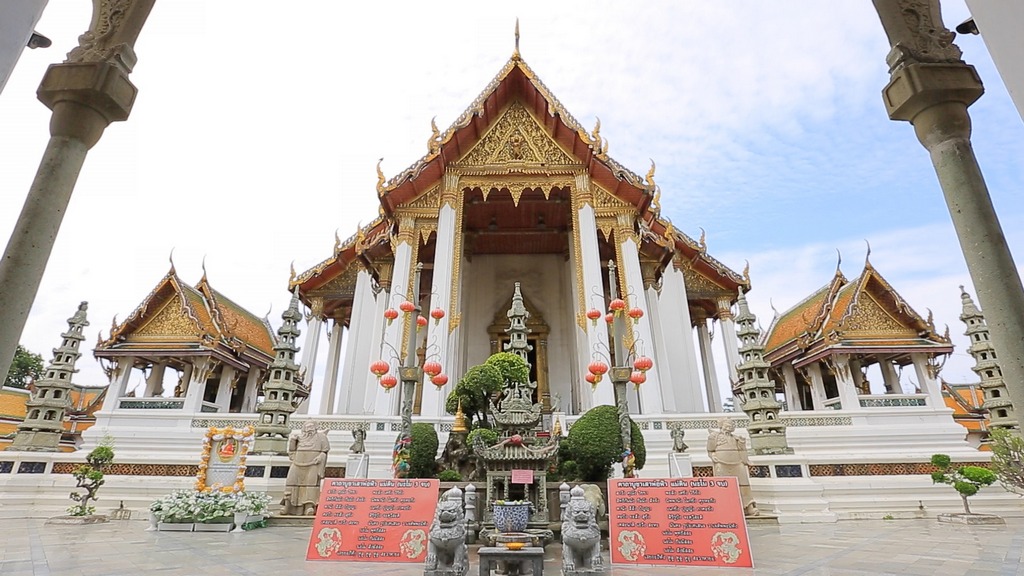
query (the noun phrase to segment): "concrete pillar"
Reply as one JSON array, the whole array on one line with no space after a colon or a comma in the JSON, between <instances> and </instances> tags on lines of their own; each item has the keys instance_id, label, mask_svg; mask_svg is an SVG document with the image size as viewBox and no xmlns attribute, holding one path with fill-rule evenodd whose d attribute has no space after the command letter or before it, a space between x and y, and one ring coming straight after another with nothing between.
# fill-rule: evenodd
<instances>
[{"instance_id":1,"label":"concrete pillar","mask_svg":"<svg viewBox=\"0 0 1024 576\"><path fill-rule=\"evenodd\" d=\"M784 380L784 390L789 411L796 411L803 410L802 400L799 391L799 387L795 376L795 372L792 364L788 362L782 365L781 370Z\"/></svg>"},{"instance_id":2,"label":"concrete pillar","mask_svg":"<svg viewBox=\"0 0 1024 576\"><path fill-rule=\"evenodd\" d=\"M243 403L241 409L241 413L251 413L255 412L258 398L259 376L260 370L255 367L251 367L247 373L245 386Z\"/></svg>"},{"instance_id":3,"label":"concrete pillar","mask_svg":"<svg viewBox=\"0 0 1024 576\"><path fill-rule=\"evenodd\" d=\"M626 331L632 333L633 352L636 356L645 355L654 355L655 350L651 319L644 294L644 284L639 257L638 245L633 226L633 216L618 216L615 239L619 245L620 263L619 261L620 277L626 279L621 291L627 303L627 310L636 307L643 311L644 315L635 321L627 317L626 322ZM640 414L659 414L664 412L659 367L656 363L646 374L648 380L638 389ZM637 407L631 407L631 411L635 411ZM627 388L636 389L635 385ZM617 363L624 361L616 359Z\"/></svg>"},{"instance_id":4,"label":"concrete pillar","mask_svg":"<svg viewBox=\"0 0 1024 576\"><path fill-rule=\"evenodd\" d=\"M942 397L940 384L936 379L931 368L928 364L927 356L922 353L911 354L911 357L919 384L921 388L921 392L927 395L926 401L928 405L934 408L938 408L945 407L945 403Z\"/></svg>"},{"instance_id":5,"label":"concrete pillar","mask_svg":"<svg viewBox=\"0 0 1024 576\"><path fill-rule=\"evenodd\" d=\"M419 241L415 237L415 218L402 217L399 222L399 231L395 240L394 261L391 283L392 304L396 310L399 304L409 296L412 266L413 242ZM401 363L404 328L406 323L406 313L400 313L399 317L389 325L385 325L380 358L392 364L392 373L397 375L397 370ZM397 415L399 394L394 391L378 395L374 413L378 415Z\"/></svg>"},{"instance_id":6,"label":"concrete pillar","mask_svg":"<svg viewBox=\"0 0 1024 576\"><path fill-rule=\"evenodd\" d=\"M380 292L376 294L374 301L372 331L370 335L369 352L366 357L368 362L385 358L382 354L382 342L386 321L384 317L384 312L387 308L390 295L387 288L382 283ZM356 378L355 382L363 381L364 395L362 414L385 414L376 412L379 406L384 404L384 399L390 399L390 394L386 393L378 383L377 379L369 370L368 365L361 368L362 379ZM390 278L387 281L389 287Z\"/></svg>"},{"instance_id":7,"label":"concrete pillar","mask_svg":"<svg viewBox=\"0 0 1024 576\"><path fill-rule=\"evenodd\" d=\"M85 44L72 49L65 63L50 65L36 94L52 112L49 128L51 136L0 264L0 293L4 296L0 310L0 373L7 373L19 342L75 185L89 149L97 143L105 128L112 122L128 119L137 90L127 78L136 60L133 46L156 0L93 0L93 16L89 32L80 37Z\"/></svg>"},{"instance_id":8,"label":"concrete pillar","mask_svg":"<svg viewBox=\"0 0 1024 576\"><path fill-rule=\"evenodd\" d=\"M707 396L708 412L722 412L722 402L715 369L710 335L707 323L708 320L703 310L695 310L693 314L697 331L704 377L705 391Z\"/></svg>"},{"instance_id":9,"label":"concrete pillar","mask_svg":"<svg viewBox=\"0 0 1024 576\"><path fill-rule=\"evenodd\" d=\"M187 413L197 413L201 412L202 405L206 387L206 381L211 372L215 367L215 363L212 359L206 358L202 358L193 362L190 378L186 390L183 411Z\"/></svg>"},{"instance_id":10,"label":"concrete pillar","mask_svg":"<svg viewBox=\"0 0 1024 576\"><path fill-rule=\"evenodd\" d=\"M315 371L319 348L320 339L323 332L323 312L324 302L322 297L315 297L311 299L310 313L307 317L307 327L306 336L301 352L300 371L304 372L304 384L312 389L314 382Z\"/></svg>"},{"instance_id":11,"label":"concrete pillar","mask_svg":"<svg viewBox=\"0 0 1024 576\"><path fill-rule=\"evenodd\" d=\"M428 320L426 339L428 354L427 360L436 360L441 364L443 373L447 374L455 355L449 353L449 330L451 315L449 308L452 293L455 288L452 284L455 259L455 237L463 232L456 229L457 215L456 210L458 186L459 176L447 171L444 176L445 200L438 212L437 233L429 308L422 313ZM449 392L457 383L449 378L449 383L440 390L430 382L430 376L426 374L421 384L423 389L420 414L429 417L445 415L444 404ZM436 322L429 314L433 309L439 309L445 312L445 316Z\"/></svg>"},{"instance_id":12,"label":"concrete pillar","mask_svg":"<svg viewBox=\"0 0 1024 576\"><path fill-rule=\"evenodd\" d=\"M234 367L225 365L222 370L218 384L217 394L215 400L219 412L224 413L230 412L230 403L232 391L232 384L235 380L236 371Z\"/></svg>"},{"instance_id":13,"label":"concrete pillar","mask_svg":"<svg viewBox=\"0 0 1024 576\"><path fill-rule=\"evenodd\" d=\"M582 272L582 290L584 298L584 313L592 307L603 311L608 308L604 292L595 213L591 202L592 194L588 175L583 174L576 177L576 184L580 193L575 195L573 208L576 216L576 227L573 231L579 238L579 254L575 255ZM595 351L606 350L609 342L607 323L601 319L595 324L586 322L586 342L580 346L582 363L581 374L585 374ZM585 410L592 406L603 405L615 405L615 396L611 378L605 377L594 390L580 378L577 383L581 391L581 408Z\"/></svg>"},{"instance_id":14,"label":"concrete pillar","mask_svg":"<svg viewBox=\"0 0 1024 576\"><path fill-rule=\"evenodd\" d=\"M658 369L660 388L662 399L662 412L669 413L677 412L676 402L675 398L677 391L672 383L677 381L680 388L689 384L681 374L675 381L672 370L673 366L669 359L672 353L681 354L681 351L674 350L670 353L664 335L665 331L664 322L675 320L663 317L660 307L659 296L656 288L652 283L645 291L647 309L650 316L652 332L656 335L653 343L652 358Z\"/></svg>"},{"instance_id":15,"label":"concrete pillar","mask_svg":"<svg viewBox=\"0 0 1024 576\"><path fill-rule=\"evenodd\" d=\"M375 323L375 300L370 273L361 269L357 276L352 311L350 317L345 354L340 375L341 387L337 396L333 414L362 414L367 391L366 380L369 364L377 359L371 356L372 344L372 335Z\"/></svg>"},{"instance_id":16,"label":"concrete pillar","mask_svg":"<svg viewBox=\"0 0 1024 576\"><path fill-rule=\"evenodd\" d=\"M163 380L165 375L166 363L154 363L151 368L150 376L146 379L146 384L144 393L144 397L156 397L162 395L163 391Z\"/></svg>"},{"instance_id":17,"label":"concrete pillar","mask_svg":"<svg viewBox=\"0 0 1024 576\"><path fill-rule=\"evenodd\" d=\"M720 324L724 349L727 361L730 389L739 382L737 367L741 362L738 347L738 339L736 334L734 317L732 313L730 297L723 297L718 299L717 303L718 309L718 317Z\"/></svg>"},{"instance_id":18,"label":"concrete pillar","mask_svg":"<svg viewBox=\"0 0 1024 576\"><path fill-rule=\"evenodd\" d=\"M323 379L320 383L311 390L311 395L308 401L310 414L327 415L332 414L337 395L338 377L340 366L343 335L343 323L338 319L333 319L328 344L328 352L327 363Z\"/></svg>"},{"instance_id":19,"label":"concrete pillar","mask_svg":"<svg viewBox=\"0 0 1024 576\"><path fill-rule=\"evenodd\" d=\"M854 410L860 410L859 396L856 387L849 356L845 355L835 355L833 359L834 370L839 396L843 410L853 411Z\"/></svg>"},{"instance_id":20,"label":"concrete pillar","mask_svg":"<svg viewBox=\"0 0 1024 576\"><path fill-rule=\"evenodd\" d=\"M898 375L892 361L887 359L879 360L879 365L882 373L884 386L887 394L902 394L903 392Z\"/></svg>"},{"instance_id":21,"label":"concrete pillar","mask_svg":"<svg viewBox=\"0 0 1024 576\"><path fill-rule=\"evenodd\" d=\"M1024 288L997 216L970 142L971 123L967 108L982 95L983 87L975 69L962 61L960 51L952 41L954 35L943 25L937 2L921 2L917 0L872 0L892 48L886 59L890 68L891 80L883 90L883 100L891 119L911 122L919 140L929 152L981 306L985 310L992 342L999 354L1002 371L1012 403L1018 407L1024 406Z\"/></svg>"},{"instance_id":22,"label":"concrete pillar","mask_svg":"<svg viewBox=\"0 0 1024 576\"><path fill-rule=\"evenodd\" d=\"M865 386L866 380L862 369L862 365L861 361L851 359L849 364L854 384L858 394L870 394L870 389Z\"/></svg>"},{"instance_id":23,"label":"concrete pillar","mask_svg":"<svg viewBox=\"0 0 1024 576\"><path fill-rule=\"evenodd\" d=\"M117 359L116 363L116 367L111 377L111 381L104 400L102 411L107 412L111 412L118 409L119 399L126 394L127 388L133 369L135 357L122 357Z\"/></svg>"},{"instance_id":24,"label":"concrete pillar","mask_svg":"<svg viewBox=\"0 0 1024 576\"><path fill-rule=\"evenodd\" d=\"M820 365L817 361L805 367L806 373L811 382L812 404L814 410L825 410L824 403L827 399Z\"/></svg>"},{"instance_id":25,"label":"concrete pillar","mask_svg":"<svg viewBox=\"0 0 1024 576\"><path fill-rule=\"evenodd\" d=\"M671 379L668 384L673 390L675 401L675 411L682 413L695 413L704 411L704 404L700 390L701 386L698 358L693 325L688 304L685 279L681 269L682 261L677 256L663 273L661 293L659 297L659 309L661 313L661 331L659 340L666 348L667 359L662 361L670 366Z\"/></svg>"}]
</instances>

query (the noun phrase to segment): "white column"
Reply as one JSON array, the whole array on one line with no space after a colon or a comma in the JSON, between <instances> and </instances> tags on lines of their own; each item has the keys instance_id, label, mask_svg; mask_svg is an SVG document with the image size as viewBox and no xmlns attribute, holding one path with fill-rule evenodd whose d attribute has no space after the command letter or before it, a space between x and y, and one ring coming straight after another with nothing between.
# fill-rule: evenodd
<instances>
[{"instance_id":1,"label":"white column","mask_svg":"<svg viewBox=\"0 0 1024 576\"><path fill-rule=\"evenodd\" d=\"M222 370L218 385L217 395L215 401L219 412L226 413L230 411L231 389L231 385L234 379L235 372L235 368L225 365Z\"/></svg>"},{"instance_id":2,"label":"white column","mask_svg":"<svg viewBox=\"0 0 1024 576\"><path fill-rule=\"evenodd\" d=\"M707 318L702 315L695 315L704 376L705 389L708 405L708 413L721 412L723 408L714 363L710 335L707 324Z\"/></svg>"},{"instance_id":3,"label":"white column","mask_svg":"<svg viewBox=\"0 0 1024 576\"><path fill-rule=\"evenodd\" d=\"M377 379L369 370L369 364L376 360L385 358L382 354L382 341L384 333L386 320L383 313L387 309L390 296L388 290L382 286L380 290L374 297L372 327L368 343L369 349L364 367L355 366L352 371L355 376L354 382L363 382L364 397L361 414L386 414L382 412L376 412L379 405L386 399L390 399L391 394L386 394L378 383ZM358 408L354 404L353 409Z\"/></svg>"},{"instance_id":4,"label":"white column","mask_svg":"<svg viewBox=\"0 0 1024 576\"><path fill-rule=\"evenodd\" d=\"M216 362L210 358L201 358L193 362L193 367L186 391L183 411L187 413L200 413L205 392L207 378L215 367Z\"/></svg>"},{"instance_id":5,"label":"white column","mask_svg":"<svg viewBox=\"0 0 1024 576\"><path fill-rule=\"evenodd\" d=\"M323 379L319 386L315 386L311 391L309 401L309 414L330 415L334 406L338 381L339 365L341 359L340 355L343 338L343 322L334 318L329 338L327 363Z\"/></svg>"},{"instance_id":6,"label":"white column","mask_svg":"<svg viewBox=\"0 0 1024 576\"><path fill-rule=\"evenodd\" d=\"M415 220L411 218L402 218L399 223L399 231L395 242L393 271L391 281L391 291L397 304L409 297L412 261L412 243L416 241L415 234ZM385 328L381 354L383 359L392 363L392 373L396 375L402 353L402 341L407 314L401 312L399 317ZM393 389L390 393L377 395L377 405L373 413L380 415L398 415L398 391ZM394 359L397 354L398 360Z\"/></svg>"},{"instance_id":7,"label":"white column","mask_svg":"<svg viewBox=\"0 0 1024 576\"><path fill-rule=\"evenodd\" d=\"M685 383L685 379L681 377L676 377L672 370L673 366L669 359L672 354L678 354L678 340L673 341L673 348L670 353L666 344L664 323L673 319L663 318L660 306L659 296L654 285L650 285L645 292L647 308L650 318L652 331L655 336L651 356L658 371L662 398L662 412L673 413L677 411L675 398L676 392L672 385L675 376L681 383Z\"/></svg>"},{"instance_id":8,"label":"white column","mask_svg":"<svg viewBox=\"0 0 1024 576\"><path fill-rule=\"evenodd\" d=\"M730 389L739 382L737 367L741 363L738 347L738 339L736 334L734 318L732 311L730 298L724 297L718 300L718 317L720 324L724 349L727 361Z\"/></svg>"},{"instance_id":9,"label":"white column","mask_svg":"<svg viewBox=\"0 0 1024 576\"><path fill-rule=\"evenodd\" d=\"M784 380L784 390L787 401L787 406L790 411L796 411L803 410L802 401L799 391L799 387L796 380L795 372L791 363L787 362L781 368Z\"/></svg>"},{"instance_id":10,"label":"white column","mask_svg":"<svg viewBox=\"0 0 1024 576\"><path fill-rule=\"evenodd\" d=\"M450 312L448 308L453 288L452 283L453 263L456 234L460 234L461 230L456 230L456 209L448 202L440 207L437 225L437 233L429 307L422 315L428 319L426 339L427 360L437 360L446 375L454 355L448 353ZM444 415L444 401L455 383L451 378L448 384L439 391L430 381L430 375L424 375L422 400L420 414L425 417L440 416ZM450 173L445 173L445 187L457 186L458 176ZM446 314L440 321L435 321L429 314L434 309L444 310Z\"/></svg>"},{"instance_id":11,"label":"white column","mask_svg":"<svg viewBox=\"0 0 1024 576\"><path fill-rule=\"evenodd\" d=\"M933 375L931 367L928 365L927 356L922 353L911 354L911 357L922 392L927 395L927 403L933 408L941 408L946 406L942 397L940 385Z\"/></svg>"},{"instance_id":12,"label":"white column","mask_svg":"<svg viewBox=\"0 0 1024 576\"><path fill-rule=\"evenodd\" d=\"M854 384L858 393L863 389L866 379L863 372L861 360L850 360L850 367ZM870 389L868 388L865 394L870 394Z\"/></svg>"},{"instance_id":13,"label":"white column","mask_svg":"<svg viewBox=\"0 0 1024 576\"><path fill-rule=\"evenodd\" d=\"M259 376L260 370L254 366L249 369L246 375L246 380L243 401L241 409L241 413L253 413L257 404L258 396Z\"/></svg>"},{"instance_id":14,"label":"white column","mask_svg":"<svg viewBox=\"0 0 1024 576\"><path fill-rule=\"evenodd\" d=\"M362 414L367 391L365 383L370 363L376 360L376 351L371 355L373 340L371 336L374 328L375 299L373 291L372 278L367 270L360 270L357 276L353 304L347 336L347 344L340 374L341 389L337 395L333 414Z\"/></svg>"},{"instance_id":15,"label":"white column","mask_svg":"<svg viewBox=\"0 0 1024 576\"><path fill-rule=\"evenodd\" d=\"M150 375L146 380L146 384L144 393L144 397L153 397L160 396L163 392L163 379L165 374L166 364L158 362L152 365Z\"/></svg>"},{"instance_id":16,"label":"white column","mask_svg":"<svg viewBox=\"0 0 1024 576\"><path fill-rule=\"evenodd\" d=\"M574 207L576 210L578 229L573 232L579 236L580 253L577 258L582 271L584 301L585 311L592 307L603 311L608 308L604 293L595 214L593 208L588 201ZM587 322L586 341L580 355L584 360L580 373L584 375L595 351L607 350L609 341L607 323L602 318L595 324ZM580 388L583 409L598 405L615 405L614 389L610 379L606 375L593 392L582 379L578 379L577 384ZM586 197L590 197L590 188L589 177L582 175L576 177L577 186Z\"/></svg>"},{"instance_id":17,"label":"white column","mask_svg":"<svg viewBox=\"0 0 1024 576\"><path fill-rule=\"evenodd\" d=\"M825 410L824 403L827 399L822 376L820 364L816 362L806 367L807 374L811 382L812 402L814 410Z\"/></svg>"},{"instance_id":18,"label":"white column","mask_svg":"<svg viewBox=\"0 0 1024 576\"><path fill-rule=\"evenodd\" d=\"M626 323L627 329L632 331L634 336L634 351L636 355L653 355L655 351L653 332L651 328L650 313L647 307L637 241L633 227L633 217L618 216L616 234L620 249L622 260L619 264L624 273L626 285L621 290L627 303L627 311L634 306L643 310L644 315L635 322L627 317ZM647 380L639 389L640 411L644 414L659 414L664 412L658 364L647 372Z\"/></svg>"},{"instance_id":19,"label":"white column","mask_svg":"<svg viewBox=\"0 0 1024 576\"><path fill-rule=\"evenodd\" d=\"M704 404L700 389L701 383L698 365L697 346L694 340L693 325L688 304L684 276L675 259L672 264L667 267L662 276L662 289L659 299L659 309L662 313L660 341L671 351L663 362L668 364L672 380L662 377L674 391L676 411L682 413L698 413L704 411Z\"/></svg>"},{"instance_id":20,"label":"white column","mask_svg":"<svg viewBox=\"0 0 1024 576\"><path fill-rule=\"evenodd\" d=\"M879 360L879 364L882 374L885 387L886 393L891 394L902 394L903 392L899 379L899 377L892 362L888 359Z\"/></svg>"},{"instance_id":21,"label":"white column","mask_svg":"<svg viewBox=\"0 0 1024 576\"><path fill-rule=\"evenodd\" d=\"M102 411L109 412L117 410L120 397L126 394L127 388L133 369L135 358L129 356L116 359L116 367L111 377L111 381L104 400Z\"/></svg>"},{"instance_id":22,"label":"white column","mask_svg":"<svg viewBox=\"0 0 1024 576\"><path fill-rule=\"evenodd\" d=\"M305 340L301 350L300 372L304 369L305 379L303 383L312 389L320 339L323 329L324 320L322 316L324 303L322 297L313 297L311 301L311 310L307 318L307 328Z\"/></svg>"},{"instance_id":23,"label":"white column","mask_svg":"<svg viewBox=\"0 0 1024 576\"><path fill-rule=\"evenodd\" d=\"M837 387L841 401L841 406L843 410L860 410L859 396L854 380L852 367L850 363L850 359L848 355L837 355L833 357Z\"/></svg>"}]
</instances>

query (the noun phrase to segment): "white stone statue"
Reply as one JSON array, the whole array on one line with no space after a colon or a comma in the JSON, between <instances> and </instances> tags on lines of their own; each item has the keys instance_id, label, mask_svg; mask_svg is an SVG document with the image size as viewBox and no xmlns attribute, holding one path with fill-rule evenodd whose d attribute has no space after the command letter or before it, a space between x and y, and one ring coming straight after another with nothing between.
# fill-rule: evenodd
<instances>
[{"instance_id":1,"label":"white stone statue","mask_svg":"<svg viewBox=\"0 0 1024 576\"><path fill-rule=\"evenodd\" d=\"M288 442L288 455L291 462L286 481L284 497L281 503L283 507L282 513L286 515L303 515L310 516L315 514L319 499L321 482L325 475L327 459L330 446L326 433L317 429L317 423L308 421L303 424L301 434L290 436Z\"/></svg>"},{"instance_id":2,"label":"white stone statue","mask_svg":"<svg viewBox=\"0 0 1024 576\"><path fill-rule=\"evenodd\" d=\"M758 512L751 492L748 468L750 464L745 439L735 434L735 423L729 418L721 418L718 422L719 428L710 430L708 438L707 451L713 463L713 470L714 476L736 476L745 516L756 516Z\"/></svg>"}]
</instances>

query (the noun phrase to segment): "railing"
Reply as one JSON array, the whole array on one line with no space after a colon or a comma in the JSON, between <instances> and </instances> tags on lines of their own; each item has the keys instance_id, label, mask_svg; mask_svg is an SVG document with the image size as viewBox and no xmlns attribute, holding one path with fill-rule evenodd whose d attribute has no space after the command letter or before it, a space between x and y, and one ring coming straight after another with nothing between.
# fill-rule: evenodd
<instances>
[{"instance_id":1,"label":"railing","mask_svg":"<svg viewBox=\"0 0 1024 576\"><path fill-rule=\"evenodd\" d=\"M883 395L861 396L859 399L860 406L864 408L914 407L925 407L927 395L923 394L888 394Z\"/></svg>"},{"instance_id":2,"label":"railing","mask_svg":"<svg viewBox=\"0 0 1024 576\"><path fill-rule=\"evenodd\" d=\"M837 397L837 398L828 399L823 402L823 406L825 409L836 410L841 410L842 406L841 399Z\"/></svg>"},{"instance_id":3,"label":"railing","mask_svg":"<svg viewBox=\"0 0 1024 576\"><path fill-rule=\"evenodd\" d=\"M200 412L207 413L216 413L220 411L219 406L213 403L206 402L205 401L201 404Z\"/></svg>"},{"instance_id":4,"label":"railing","mask_svg":"<svg viewBox=\"0 0 1024 576\"><path fill-rule=\"evenodd\" d=\"M179 410L183 409L185 398L169 398L157 397L147 398L123 397L119 398L118 409L145 410L159 409L162 410Z\"/></svg>"}]
</instances>

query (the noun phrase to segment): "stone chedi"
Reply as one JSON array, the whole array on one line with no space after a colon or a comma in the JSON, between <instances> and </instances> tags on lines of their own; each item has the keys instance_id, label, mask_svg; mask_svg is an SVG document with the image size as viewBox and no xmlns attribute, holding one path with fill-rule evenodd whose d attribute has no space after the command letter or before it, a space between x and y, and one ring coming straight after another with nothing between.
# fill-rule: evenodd
<instances>
[{"instance_id":1,"label":"stone chedi","mask_svg":"<svg viewBox=\"0 0 1024 576\"><path fill-rule=\"evenodd\" d=\"M301 515L310 516L314 515L318 506L321 482L325 476L327 459L330 446L326 433L317 429L317 424L312 421L306 421L300 434L288 438L288 455L291 462L285 484L284 497L281 502L283 515Z\"/></svg>"},{"instance_id":2,"label":"stone chedi","mask_svg":"<svg viewBox=\"0 0 1024 576\"><path fill-rule=\"evenodd\" d=\"M989 338L988 328L982 312L977 308L969 294L960 285L963 310L960 318L966 325L966 335L971 343L968 351L975 360L976 364L972 369L979 377L984 399L982 407L989 411L990 426L1000 428L1013 429L1019 427L1019 422L1011 403L997 358L996 351Z\"/></svg>"},{"instance_id":3,"label":"stone chedi","mask_svg":"<svg viewBox=\"0 0 1024 576\"><path fill-rule=\"evenodd\" d=\"M275 357L269 368L269 380L263 384L263 400L257 407L259 418L256 427L255 453L266 453L285 454L288 450L288 437L291 432L290 417L296 408L296 393L299 387L298 368L295 357L299 349L296 342L300 333L298 322L303 318L298 308L299 301L297 295L293 295L290 305L282 315L283 323L278 332L277 342L274 347Z\"/></svg>"},{"instance_id":4,"label":"stone chedi","mask_svg":"<svg viewBox=\"0 0 1024 576\"><path fill-rule=\"evenodd\" d=\"M73 316L68 319L69 330L61 335L62 339L61 345L53 351L53 358L47 367L42 378L34 384L30 397L26 402L27 417L19 426L12 444L8 449L14 450L58 452L63 427L65 412L71 405L72 377L76 371L75 364L81 355L80 344L84 341L83 328L89 325L86 317L88 306L87 302L82 302Z\"/></svg>"},{"instance_id":5,"label":"stone chedi","mask_svg":"<svg viewBox=\"0 0 1024 576\"><path fill-rule=\"evenodd\" d=\"M777 454L792 453L786 442L785 425L779 417L781 406L775 396L776 384L768 378L769 365L763 358L764 347L760 339L760 330L756 325L756 317L750 310L741 288L738 299L739 313L736 319L739 328L737 334L741 343L739 352L742 362L737 367L738 382L734 390L741 403L741 407L751 420L747 427L751 442L751 446L755 454Z\"/></svg>"},{"instance_id":6,"label":"stone chedi","mask_svg":"<svg viewBox=\"0 0 1024 576\"><path fill-rule=\"evenodd\" d=\"M428 535L428 550L424 567L424 576L465 576L469 567L469 554L466 540L467 532L465 513L463 506L463 492L457 486L445 492L435 511L435 516Z\"/></svg>"}]
</instances>

